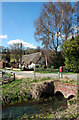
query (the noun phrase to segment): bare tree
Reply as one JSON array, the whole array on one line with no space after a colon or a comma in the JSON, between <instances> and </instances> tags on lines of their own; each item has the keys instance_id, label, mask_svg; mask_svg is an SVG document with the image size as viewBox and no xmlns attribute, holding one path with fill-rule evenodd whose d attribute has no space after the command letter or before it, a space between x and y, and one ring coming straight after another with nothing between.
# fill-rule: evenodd
<instances>
[{"instance_id":1,"label":"bare tree","mask_svg":"<svg viewBox=\"0 0 79 120\"><path fill-rule=\"evenodd\" d=\"M77 33L76 32L75 29L77 26L77 3L72 3L72 4L69 2L64 2L62 3L63 4L59 3L59 7L62 12L62 24L63 26L62 31L62 35L63 35L65 39L63 40L67 40L69 37L70 36L72 35L73 38L73 34Z\"/></svg>"},{"instance_id":2,"label":"bare tree","mask_svg":"<svg viewBox=\"0 0 79 120\"><path fill-rule=\"evenodd\" d=\"M50 2L45 4L44 3L43 8L39 17L34 23L34 26L36 30L34 35L36 40L39 41L41 41L43 46L44 46L44 48L46 51L46 59L47 61L47 57L49 53L48 52L49 49L53 51L55 51L55 52L57 56L57 52L59 49L61 44L64 40L68 38L69 35L72 31L72 26L76 24L73 24L74 18L73 20L75 11L74 5L70 5L72 4L67 2L68 3L59 2L61 3L54 3ZM64 35L64 39L63 37Z\"/></svg>"},{"instance_id":3,"label":"bare tree","mask_svg":"<svg viewBox=\"0 0 79 120\"><path fill-rule=\"evenodd\" d=\"M38 20L36 20L34 24L36 29L35 36L35 37L37 41L41 40L42 42L42 46L43 44L46 50L49 48L49 49L57 51L58 47L59 46L61 41L60 40L59 38L60 36L62 26L61 23L61 19L62 19L60 15L62 14L60 12L62 11L59 11L57 5L59 4L54 4L50 2L49 4L44 4L43 9L40 16L39 16Z\"/></svg>"}]
</instances>

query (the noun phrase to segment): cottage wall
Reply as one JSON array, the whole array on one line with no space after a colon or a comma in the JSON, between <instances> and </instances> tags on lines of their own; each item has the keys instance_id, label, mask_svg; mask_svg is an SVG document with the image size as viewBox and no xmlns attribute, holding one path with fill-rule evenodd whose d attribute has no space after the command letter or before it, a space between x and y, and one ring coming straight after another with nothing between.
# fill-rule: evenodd
<instances>
[{"instance_id":1,"label":"cottage wall","mask_svg":"<svg viewBox=\"0 0 79 120\"><path fill-rule=\"evenodd\" d=\"M30 68L34 68L35 66L35 64L34 63L30 63L32 64L28 65L29 70Z\"/></svg>"}]
</instances>

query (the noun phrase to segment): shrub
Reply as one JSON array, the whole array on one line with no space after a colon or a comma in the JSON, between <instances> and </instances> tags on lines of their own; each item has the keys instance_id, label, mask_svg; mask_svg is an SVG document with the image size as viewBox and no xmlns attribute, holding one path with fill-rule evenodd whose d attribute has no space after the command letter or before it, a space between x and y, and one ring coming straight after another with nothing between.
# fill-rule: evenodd
<instances>
[{"instance_id":1,"label":"shrub","mask_svg":"<svg viewBox=\"0 0 79 120\"><path fill-rule=\"evenodd\" d=\"M35 65L35 68L39 68L39 65Z\"/></svg>"},{"instance_id":2,"label":"shrub","mask_svg":"<svg viewBox=\"0 0 79 120\"><path fill-rule=\"evenodd\" d=\"M79 53L79 37L73 39L67 40L62 44L62 50L64 54L65 60L65 66L67 70L71 72L71 71L74 72L79 72L79 57L78 59Z\"/></svg>"},{"instance_id":3,"label":"shrub","mask_svg":"<svg viewBox=\"0 0 79 120\"><path fill-rule=\"evenodd\" d=\"M42 65L43 70L45 68L47 67L44 65Z\"/></svg>"},{"instance_id":4,"label":"shrub","mask_svg":"<svg viewBox=\"0 0 79 120\"><path fill-rule=\"evenodd\" d=\"M51 69L54 69L54 66L51 66Z\"/></svg>"}]
</instances>

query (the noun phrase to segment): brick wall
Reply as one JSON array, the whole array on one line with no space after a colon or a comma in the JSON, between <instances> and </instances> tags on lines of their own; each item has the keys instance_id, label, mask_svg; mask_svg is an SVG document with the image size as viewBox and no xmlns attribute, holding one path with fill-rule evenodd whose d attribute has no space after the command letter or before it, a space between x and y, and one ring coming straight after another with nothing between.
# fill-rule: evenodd
<instances>
[{"instance_id":1,"label":"brick wall","mask_svg":"<svg viewBox=\"0 0 79 120\"><path fill-rule=\"evenodd\" d=\"M66 83L58 82L59 81L55 82L54 83L54 94L58 91L59 91L63 94L65 98L67 98L72 95L76 96L78 91L77 89L77 85L74 85Z\"/></svg>"}]
</instances>

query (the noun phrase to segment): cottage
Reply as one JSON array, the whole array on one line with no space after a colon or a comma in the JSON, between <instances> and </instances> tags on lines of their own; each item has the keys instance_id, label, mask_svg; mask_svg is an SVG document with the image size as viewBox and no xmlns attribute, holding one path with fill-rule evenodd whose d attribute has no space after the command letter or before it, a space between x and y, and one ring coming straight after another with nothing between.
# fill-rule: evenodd
<instances>
[{"instance_id":1,"label":"cottage","mask_svg":"<svg viewBox=\"0 0 79 120\"><path fill-rule=\"evenodd\" d=\"M29 68L34 68L36 66L34 65L39 65L39 67L43 65L45 61L45 60L42 54L40 53L42 52L38 52L36 53L25 55L23 55L22 59L22 63L25 67L31 69Z\"/></svg>"}]
</instances>

